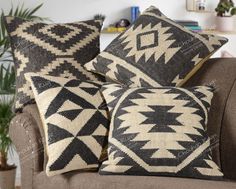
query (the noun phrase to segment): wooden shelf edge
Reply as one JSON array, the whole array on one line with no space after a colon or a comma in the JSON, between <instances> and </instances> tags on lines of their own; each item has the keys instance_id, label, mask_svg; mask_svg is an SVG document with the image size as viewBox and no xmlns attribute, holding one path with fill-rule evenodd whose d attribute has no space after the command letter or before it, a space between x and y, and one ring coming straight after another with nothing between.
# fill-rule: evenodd
<instances>
[{"instance_id":1,"label":"wooden shelf edge","mask_svg":"<svg viewBox=\"0 0 236 189\"><path fill-rule=\"evenodd\" d=\"M216 13L214 11L206 10L187 10L188 12L201 13Z\"/></svg>"},{"instance_id":2,"label":"wooden shelf edge","mask_svg":"<svg viewBox=\"0 0 236 189\"><path fill-rule=\"evenodd\" d=\"M234 31L224 32L215 30L211 30L205 29L207 30L204 30L200 33L205 34L221 35L236 35L236 31Z\"/></svg>"}]
</instances>

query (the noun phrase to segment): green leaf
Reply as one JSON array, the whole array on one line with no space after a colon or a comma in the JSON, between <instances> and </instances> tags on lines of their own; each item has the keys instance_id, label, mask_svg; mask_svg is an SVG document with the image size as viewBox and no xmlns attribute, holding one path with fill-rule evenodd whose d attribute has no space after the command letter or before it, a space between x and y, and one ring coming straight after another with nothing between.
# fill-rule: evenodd
<instances>
[{"instance_id":1,"label":"green leaf","mask_svg":"<svg viewBox=\"0 0 236 189\"><path fill-rule=\"evenodd\" d=\"M236 15L236 7L235 7L231 9L231 13L232 17L234 15Z\"/></svg>"}]
</instances>

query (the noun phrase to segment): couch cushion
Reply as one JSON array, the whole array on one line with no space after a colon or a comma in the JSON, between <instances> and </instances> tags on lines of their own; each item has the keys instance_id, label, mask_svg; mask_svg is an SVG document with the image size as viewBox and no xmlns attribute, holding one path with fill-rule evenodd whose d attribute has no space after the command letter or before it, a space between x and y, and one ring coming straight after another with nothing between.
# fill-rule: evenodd
<instances>
[{"instance_id":1,"label":"couch cushion","mask_svg":"<svg viewBox=\"0 0 236 189\"><path fill-rule=\"evenodd\" d=\"M84 173L72 172L61 175L55 176L49 179L44 172L42 172L36 176L34 182L34 189L46 189L44 188L52 189L111 189L174 189L197 189L201 188L206 189L236 189L236 182L224 181L212 181L193 179L189 179L166 177L158 177L136 176L102 176L96 173Z\"/></svg>"},{"instance_id":2,"label":"couch cushion","mask_svg":"<svg viewBox=\"0 0 236 189\"><path fill-rule=\"evenodd\" d=\"M102 86L102 92L108 106L111 117L108 148L108 160L102 163L100 174L143 175L169 176L213 179L222 179L223 174L219 170L218 166L212 161L210 138L206 133L208 120L208 113L213 95L213 87L201 86L189 88L170 87L148 88L130 88L115 84L107 84Z\"/></svg>"},{"instance_id":3,"label":"couch cushion","mask_svg":"<svg viewBox=\"0 0 236 189\"><path fill-rule=\"evenodd\" d=\"M87 69L106 76L120 83L131 86L150 86L154 87L165 86L180 86L199 69L204 62L218 49L227 42L227 38L195 33L169 19L158 9L154 7L150 7L136 20L132 26L120 35L101 53L96 58L85 65Z\"/></svg>"},{"instance_id":4,"label":"couch cushion","mask_svg":"<svg viewBox=\"0 0 236 189\"><path fill-rule=\"evenodd\" d=\"M46 141L46 150L48 157L46 172L48 176L64 173L73 170L79 170L84 169L97 168L102 157L103 147L105 147L106 143L109 121L107 117L107 109L104 105L104 100L100 93L100 84L89 81L85 82L79 80L60 77L45 76L32 73L28 73L26 77L30 83L38 106L43 125Z\"/></svg>"},{"instance_id":5,"label":"couch cushion","mask_svg":"<svg viewBox=\"0 0 236 189\"><path fill-rule=\"evenodd\" d=\"M30 21L12 17L6 17L6 27L10 37L14 58L14 64L17 70L16 87L17 94L15 106L16 110L20 110L25 105L34 102L34 98L29 85L24 78L24 73L31 72L39 72L50 75L55 76L74 77L83 80L101 80L101 78L96 76L93 74L86 71L83 67L85 63L93 59L99 52L99 37L102 24L101 20L94 20L71 23L59 24L47 24L34 21Z\"/></svg>"}]
</instances>

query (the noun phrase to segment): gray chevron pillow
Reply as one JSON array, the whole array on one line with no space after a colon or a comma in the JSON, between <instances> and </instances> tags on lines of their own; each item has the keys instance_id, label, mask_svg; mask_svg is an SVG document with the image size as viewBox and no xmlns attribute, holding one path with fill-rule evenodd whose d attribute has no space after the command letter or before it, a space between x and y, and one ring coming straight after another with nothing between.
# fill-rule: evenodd
<instances>
[{"instance_id":1,"label":"gray chevron pillow","mask_svg":"<svg viewBox=\"0 0 236 189\"><path fill-rule=\"evenodd\" d=\"M108 154L108 160L103 163L100 169L100 174L111 174L163 176L187 177L205 179L221 179L223 175L219 168L212 159L210 138L207 134L208 113L213 95L213 88L201 86L187 89L174 87L150 88L124 88L117 84L103 85L102 92L108 105L111 116L111 121L109 135Z\"/></svg>"},{"instance_id":2,"label":"gray chevron pillow","mask_svg":"<svg viewBox=\"0 0 236 189\"><path fill-rule=\"evenodd\" d=\"M58 77L46 76L29 73L25 75L31 85L41 117L46 141L46 151L48 159L46 168L46 172L48 176L56 175L74 170L78 170L97 169L103 158L105 148L107 144L107 138L109 122L107 115L107 107L103 98L100 92L101 85L95 82L87 81L86 82L74 79L70 79Z\"/></svg>"},{"instance_id":3,"label":"gray chevron pillow","mask_svg":"<svg viewBox=\"0 0 236 189\"><path fill-rule=\"evenodd\" d=\"M9 34L14 57L14 61L17 74L16 77L16 92L15 109L16 111L21 110L23 106L34 102L33 94L29 84L24 78L24 74L30 72L40 72L41 74L45 74L53 76L58 76L76 78L85 81L87 80L102 81L103 78L87 71L82 67L85 63L93 59L100 52L99 41L100 32L102 25L102 21L98 20L83 21L79 22L62 24L46 24L33 21L28 21L12 17L6 17L5 20L7 29Z\"/></svg>"},{"instance_id":4,"label":"gray chevron pillow","mask_svg":"<svg viewBox=\"0 0 236 189\"><path fill-rule=\"evenodd\" d=\"M155 87L164 86L180 86L190 78L212 54L227 42L227 38L210 35L206 35L195 33L169 19L155 7L151 7L142 14L128 30L119 35L116 39L112 41L110 45L93 60L84 65L87 69L108 77L113 80L126 85L131 86Z\"/></svg>"}]
</instances>

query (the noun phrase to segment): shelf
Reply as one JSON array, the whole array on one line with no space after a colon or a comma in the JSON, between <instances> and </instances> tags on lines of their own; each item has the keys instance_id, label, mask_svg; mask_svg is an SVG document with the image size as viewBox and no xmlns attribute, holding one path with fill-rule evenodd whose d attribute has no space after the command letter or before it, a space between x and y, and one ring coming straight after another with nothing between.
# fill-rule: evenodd
<instances>
[{"instance_id":1,"label":"shelf","mask_svg":"<svg viewBox=\"0 0 236 189\"><path fill-rule=\"evenodd\" d=\"M201 13L214 13L214 11L206 10L187 10L188 12Z\"/></svg>"},{"instance_id":2,"label":"shelf","mask_svg":"<svg viewBox=\"0 0 236 189\"><path fill-rule=\"evenodd\" d=\"M215 30L209 30L211 29L207 30L203 30L201 33L205 34L220 35L236 35L236 31L224 32L219 31Z\"/></svg>"},{"instance_id":3,"label":"shelf","mask_svg":"<svg viewBox=\"0 0 236 189\"><path fill-rule=\"evenodd\" d=\"M113 31L115 32L109 32L105 30L102 30L101 33L104 34L117 34L117 35L121 33L123 32Z\"/></svg>"}]
</instances>

